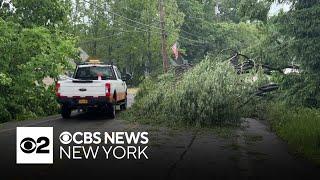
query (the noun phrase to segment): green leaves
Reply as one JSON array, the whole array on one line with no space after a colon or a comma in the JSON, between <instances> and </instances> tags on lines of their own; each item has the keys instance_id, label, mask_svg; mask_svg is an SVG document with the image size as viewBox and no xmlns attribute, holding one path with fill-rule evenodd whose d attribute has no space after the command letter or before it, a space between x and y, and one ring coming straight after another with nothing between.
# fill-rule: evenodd
<instances>
[{"instance_id":1,"label":"green leaves","mask_svg":"<svg viewBox=\"0 0 320 180\"><path fill-rule=\"evenodd\" d=\"M239 4L239 9L238 14L243 20L260 21L266 22L268 18L268 15L271 5L274 2L269 2L265 0L264 1L254 0L241 0L241 1Z\"/></svg>"},{"instance_id":2,"label":"green leaves","mask_svg":"<svg viewBox=\"0 0 320 180\"><path fill-rule=\"evenodd\" d=\"M45 115L54 113L57 108L54 92L52 85L48 87L42 81L46 76L55 79L69 67L68 59L74 56L76 51L72 37L67 37L63 34L53 32L43 27L29 28L20 28L20 26L11 22L6 22L0 19L0 32L5 32L0 35L0 56L1 60L0 79L0 108L0 114L4 114L2 121L7 121L11 119L21 119L31 118L40 115Z\"/></svg>"},{"instance_id":3,"label":"green leaves","mask_svg":"<svg viewBox=\"0 0 320 180\"><path fill-rule=\"evenodd\" d=\"M0 73L0 86L10 86L12 82L12 79L9 77L7 77L9 76L3 73Z\"/></svg>"},{"instance_id":4,"label":"green leaves","mask_svg":"<svg viewBox=\"0 0 320 180\"><path fill-rule=\"evenodd\" d=\"M284 90L281 99L291 105L299 106L320 107L320 102L319 85L320 81L319 77L320 65L320 53L318 49L320 48L320 21L318 17L320 12L320 2L316 1L294 0L291 10L287 13L283 13L272 19L264 25L264 29L266 29L266 35L255 48L252 49L255 55L264 62L280 67L286 67L293 64L300 66L301 71L299 75L282 78L280 82L284 84L283 88Z\"/></svg>"},{"instance_id":5,"label":"green leaves","mask_svg":"<svg viewBox=\"0 0 320 180\"><path fill-rule=\"evenodd\" d=\"M67 22L67 16L69 12L68 8L70 4L67 3L67 1L59 0L12 0L12 3L16 9L15 12L10 12L6 19L6 20L15 22L25 27L29 28L39 26L44 26L50 28L54 28L58 27Z\"/></svg>"}]
</instances>

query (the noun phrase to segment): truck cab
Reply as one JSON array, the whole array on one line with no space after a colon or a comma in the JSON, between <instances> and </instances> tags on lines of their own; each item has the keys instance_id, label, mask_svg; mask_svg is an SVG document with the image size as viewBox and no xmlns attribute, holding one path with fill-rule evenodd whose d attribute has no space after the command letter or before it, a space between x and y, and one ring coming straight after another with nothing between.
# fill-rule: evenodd
<instances>
[{"instance_id":1,"label":"truck cab","mask_svg":"<svg viewBox=\"0 0 320 180\"><path fill-rule=\"evenodd\" d=\"M78 65L72 78L56 82L56 95L58 102L61 106L61 114L63 118L70 118L72 110L79 109L86 110L94 108L100 110L105 111L109 114L111 118L115 118L116 105L120 105L120 109L126 109L127 105L127 86L125 82L126 78L122 77L120 72L116 66L112 65L107 65L99 63L95 61L88 64Z\"/></svg>"}]
</instances>

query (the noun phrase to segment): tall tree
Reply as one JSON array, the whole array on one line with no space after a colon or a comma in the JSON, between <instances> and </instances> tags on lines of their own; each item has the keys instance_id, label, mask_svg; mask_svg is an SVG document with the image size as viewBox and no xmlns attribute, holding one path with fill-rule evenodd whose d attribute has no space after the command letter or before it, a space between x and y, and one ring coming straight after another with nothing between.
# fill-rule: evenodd
<instances>
[{"instance_id":1,"label":"tall tree","mask_svg":"<svg viewBox=\"0 0 320 180\"><path fill-rule=\"evenodd\" d=\"M126 69L134 74L135 80L139 80L145 73L156 73L161 67L161 57L160 32L159 5L158 1L142 0L121 0L117 1L105 0L77 0L72 11L73 23L76 34L80 36L79 45L91 55L108 62L114 61L122 69ZM178 9L176 0L166 0L165 6L166 16L165 20L168 45L172 45L177 39L182 21L183 14ZM170 46L165 50L169 53L171 50Z\"/></svg>"},{"instance_id":2,"label":"tall tree","mask_svg":"<svg viewBox=\"0 0 320 180\"><path fill-rule=\"evenodd\" d=\"M289 50L287 53L292 54L293 59L290 60L301 65L302 73L303 75L296 79L295 80L295 85L293 89L292 93L295 97L299 97L298 99L303 101L301 103L311 106L320 107L320 89L319 85L320 81L320 60L320 51L319 53L320 45L320 22L319 18L320 12L320 2L317 0L296 0L292 2L294 7L287 13L280 17L278 25L280 26L280 31L285 37L288 42Z\"/></svg>"},{"instance_id":3,"label":"tall tree","mask_svg":"<svg viewBox=\"0 0 320 180\"><path fill-rule=\"evenodd\" d=\"M68 20L67 16L70 14L69 10L71 5L70 1L62 0L12 0L10 1L6 1L14 7L14 10L8 11L4 9L0 10L0 14L5 14L3 18L6 20L14 21L14 22L18 23L24 27L33 27L37 26L54 27L64 26L67 24Z\"/></svg>"},{"instance_id":4,"label":"tall tree","mask_svg":"<svg viewBox=\"0 0 320 180\"><path fill-rule=\"evenodd\" d=\"M270 10L271 4L275 1L271 0L241 0L239 3L238 8L237 6L238 10L237 13L242 20L245 21L249 20L252 21L259 21L266 22L268 18L268 14Z\"/></svg>"},{"instance_id":5,"label":"tall tree","mask_svg":"<svg viewBox=\"0 0 320 180\"><path fill-rule=\"evenodd\" d=\"M186 59L190 61L196 61L201 59L208 54L218 54L221 50L230 48L240 50L246 48L251 44L255 43L259 35L254 23L249 23L245 24L241 22L242 18L238 13L241 0L207 0L203 1L195 0L179 0L178 3L181 10L185 15L185 20L180 31L180 46L185 52L184 54Z\"/></svg>"},{"instance_id":6,"label":"tall tree","mask_svg":"<svg viewBox=\"0 0 320 180\"><path fill-rule=\"evenodd\" d=\"M57 112L57 106L54 93L54 87L42 81L44 78L49 77L56 79L68 68L70 58L74 58L75 51L74 44L74 40L72 36L66 35L60 29L56 29L59 23L42 24L43 18L35 19L33 23L29 18L21 24L18 24L20 21L15 13L20 11L21 6L16 6L16 11L8 11L8 16L5 16L6 21L0 17L0 67L0 122L7 121L13 119L18 120L22 120L35 117L40 115L42 116L52 114ZM23 7L26 9L32 9L32 7ZM27 4L33 7L34 4Z\"/></svg>"}]
</instances>

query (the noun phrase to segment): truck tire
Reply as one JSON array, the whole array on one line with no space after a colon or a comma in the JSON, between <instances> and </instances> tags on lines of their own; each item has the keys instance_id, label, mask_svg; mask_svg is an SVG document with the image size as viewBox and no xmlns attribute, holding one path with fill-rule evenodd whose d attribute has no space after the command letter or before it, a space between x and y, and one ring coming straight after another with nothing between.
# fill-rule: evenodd
<instances>
[{"instance_id":1,"label":"truck tire","mask_svg":"<svg viewBox=\"0 0 320 180\"><path fill-rule=\"evenodd\" d=\"M61 116L65 119L69 119L71 115L71 109L66 106L67 105L62 105L61 110Z\"/></svg>"},{"instance_id":2,"label":"truck tire","mask_svg":"<svg viewBox=\"0 0 320 180\"><path fill-rule=\"evenodd\" d=\"M114 104L108 104L107 106L108 116L112 119L114 119L116 115L116 105Z\"/></svg>"},{"instance_id":3,"label":"truck tire","mask_svg":"<svg viewBox=\"0 0 320 180\"><path fill-rule=\"evenodd\" d=\"M121 106L121 110L126 110L127 108L127 97L126 97L124 102L125 103L121 104L120 108Z\"/></svg>"}]
</instances>

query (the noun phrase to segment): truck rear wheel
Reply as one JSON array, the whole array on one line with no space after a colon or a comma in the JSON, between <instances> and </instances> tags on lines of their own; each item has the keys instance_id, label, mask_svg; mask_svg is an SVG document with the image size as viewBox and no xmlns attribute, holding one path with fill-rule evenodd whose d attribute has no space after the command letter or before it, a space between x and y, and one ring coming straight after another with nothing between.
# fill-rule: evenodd
<instances>
[{"instance_id":1,"label":"truck rear wheel","mask_svg":"<svg viewBox=\"0 0 320 180\"><path fill-rule=\"evenodd\" d=\"M116 105L114 104L108 104L107 107L108 114L110 118L114 119L116 115Z\"/></svg>"},{"instance_id":2,"label":"truck rear wheel","mask_svg":"<svg viewBox=\"0 0 320 180\"><path fill-rule=\"evenodd\" d=\"M122 110L126 110L127 108L127 96L125 100L123 103L123 104L120 105L120 109Z\"/></svg>"},{"instance_id":3,"label":"truck rear wheel","mask_svg":"<svg viewBox=\"0 0 320 180\"><path fill-rule=\"evenodd\" d=\"M71 109L66 106L67 105L62 105L61 110L61 116L65 119L69 119L71 115Z\"/></svg>"}]
</instances>

